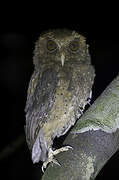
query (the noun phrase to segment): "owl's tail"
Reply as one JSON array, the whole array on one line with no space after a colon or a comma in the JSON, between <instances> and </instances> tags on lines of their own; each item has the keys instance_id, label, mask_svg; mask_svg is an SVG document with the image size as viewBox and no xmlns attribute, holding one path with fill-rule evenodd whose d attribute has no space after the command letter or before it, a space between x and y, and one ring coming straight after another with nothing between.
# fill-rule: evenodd
<instances>
[{"instance_id":1,"label":"owl's tail","mask_svg":"<svg viewBox=\"0 0 119 180\"><path fill-rule=\"evenodd\" d=\"M33 163L38 163L40 161L44 162L45 161L46 161L48 153L48 151L45 140L44 141L42 130L40 130L38 135L33 146L32 151L32 159Z\"/></svg>"}]
</instances>

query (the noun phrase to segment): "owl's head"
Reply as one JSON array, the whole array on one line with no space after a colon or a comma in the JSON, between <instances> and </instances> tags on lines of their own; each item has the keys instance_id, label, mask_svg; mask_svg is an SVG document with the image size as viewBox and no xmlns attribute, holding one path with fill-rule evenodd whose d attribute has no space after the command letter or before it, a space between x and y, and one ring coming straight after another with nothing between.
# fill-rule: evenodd
<instances>
[{"instance_id":1,"label":"owl's head","mask_svg":"<svg viewBox=\"0 0 119 180\"><path fill-rule=\"evenodd\" d=\"M46 64L53 63L58 64L61 66L63 66L68 63L90 63L90 56L88 52L88 45L86 44L86 40L84 36L81 35L74 31L65 29L59 29L55 30L52 30L41 34L41 35L36 43L35 49L34 52L34 62L35 66L39 67L41 63L42 64Z\"/></svg>"}]
</instances>

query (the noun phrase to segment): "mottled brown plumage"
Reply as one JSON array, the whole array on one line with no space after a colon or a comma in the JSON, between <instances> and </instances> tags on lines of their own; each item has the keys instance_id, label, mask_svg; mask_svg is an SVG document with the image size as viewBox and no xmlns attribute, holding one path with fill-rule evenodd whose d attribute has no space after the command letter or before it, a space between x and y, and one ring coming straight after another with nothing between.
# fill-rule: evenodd
<instances>
[{"instance_id":1,"label":"mottled brown plumage","mask_svg":"<svg viewBox=\"0 0 119 180\"><path fill-rule=\"evenodd\" d=\"M34 62L35 68L29 84L28 93L25 111L26 113L26 125L25 129L26 133L26 138L29 148L31 151L33 163L43 161L43 168L47 166L50 161L56 162L52 156L59 152L64 151L69 149L69 147L65 147L58 150L52 151L52 147L53 141L55 137L59 137L65 134L69 129L81 115L86 105L89 101L91 97L92 87L95 75L93 66L91 64L90 56L88 50L88 46L83 36L74 31L62 29L54 30L42 34L36 43L34 54Z\"/></svg>"}]
</instances>

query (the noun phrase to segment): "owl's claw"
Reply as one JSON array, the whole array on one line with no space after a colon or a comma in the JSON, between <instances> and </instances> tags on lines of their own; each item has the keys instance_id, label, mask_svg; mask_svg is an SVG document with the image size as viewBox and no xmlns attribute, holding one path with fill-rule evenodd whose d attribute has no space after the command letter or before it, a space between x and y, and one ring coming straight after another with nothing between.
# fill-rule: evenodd
<instances>
[{"instance_id":1,"label":"owl's claw","mask_svg":"<svg viewBox=\"0 0 119 180\"><path fill-rule=\"evenodd\" d=\"M57 160L53 158L50 162L50 160L45 161L42 166L42 171L44 174L44 170L48 167L46 166L51 162L59 166L61 166L61 165Z\"/></svg>"},{"instance_id":2,"label":"owl's claw","mask_svg":"<svg viewBox=\"0 0 119 180\"><path fill-rule=\"evenodd\" d=\"M58 162L58 160L57 159L53 159L53 161L52 162L57 165L60 166L62 165Z\"/></svg>"},{"instance_id":3,"label":"owl's claw","mask_svg":"<svg viewBox=\"0 0 119 180\"><path fill-rule=\"evenodd\" d=\"M66 151L70 149L74 149L70 146L65 146L63 147L58 149L57 148L54 152L51 147L49 150L48 155L48 159L43 163L42 167L42 171L44 174L44 169L46 169L47 165L51 162L59 166L61 166L61 165L54 157L55 155L61 152Z\"/></svg>"},{"instance_id":4,"label":"owl's claw","mask_svg":"<svg viewBox=\"0 0 119 180\"><path fill-rule=\"evenodd\" d=\"M43 163L42 167L42 171L44 174L44 169L45 169L47 165Z\"/></svg>"}]
</instances>

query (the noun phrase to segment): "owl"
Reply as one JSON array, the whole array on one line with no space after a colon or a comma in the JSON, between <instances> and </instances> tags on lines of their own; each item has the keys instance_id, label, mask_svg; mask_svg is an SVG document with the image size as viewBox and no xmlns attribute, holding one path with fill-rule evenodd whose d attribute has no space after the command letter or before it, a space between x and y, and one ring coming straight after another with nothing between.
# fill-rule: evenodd
<instances>
[{"instance_id":1,"label":"owl","mask_svg":"<svg viewBox=\"0 0 119 180\"><path fill-rule=\"evenodd\" d=\"M27 96L27 100L25 109L26 115L26 122L25 129L26 139L28 146L30 150L33 163L43 162L42 168L43 172L47 166L49 162L58 163L54 156L60 152L66 151L72 147L68 146L65 146L61 148L53 150L53 140L57 137L63 136L75 123L77 119L81 116L86 104L90 102L92 94L92 87L95 75L94 69L91 64L91 60L86 41L85 37L79 34L78 32L66 29L56 29L58 30L53 30L42 33L35 45L34 55L33 59L34 67L34 71L31 78L28 89Z\"/></svg>"}]
</instances>

